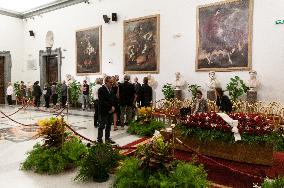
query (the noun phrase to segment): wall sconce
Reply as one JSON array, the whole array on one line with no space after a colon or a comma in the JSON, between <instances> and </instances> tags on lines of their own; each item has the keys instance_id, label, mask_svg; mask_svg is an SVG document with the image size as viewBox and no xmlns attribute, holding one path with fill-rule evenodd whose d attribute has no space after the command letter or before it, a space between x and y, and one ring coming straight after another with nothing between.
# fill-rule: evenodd
<instances>
[{"instance_id":1,"label":"wall sconce","mask_svg":"<svg viewBox=\"0 0 284 188\"><path fill-rule=\"evenodd\" d=\"M118 21L117 13L112 13L111 19L110 17L107 16L109 15L103 15L104 22L106 23L110 23L110 19L111 20L115 22Z\"/></svg>"},{"instance_id":2,"label":"wall sconce","mask_svg":"<svg viewBox=\"0 0 284 188\"><path fill-rule=\"evenodd\" d=\"M182 34L180 33L175 34L173 37L176 38L181 38Z\"/></svg>"}]
</instances>

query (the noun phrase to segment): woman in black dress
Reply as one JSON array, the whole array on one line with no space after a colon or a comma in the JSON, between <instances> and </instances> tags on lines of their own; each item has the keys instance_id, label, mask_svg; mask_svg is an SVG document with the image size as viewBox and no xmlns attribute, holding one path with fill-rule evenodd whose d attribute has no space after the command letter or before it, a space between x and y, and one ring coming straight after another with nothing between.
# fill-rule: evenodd
<instances>
[{"instance_id":1,"label":"woman in black dress","mask_svg":"<svg viewBox=\"0 0 284 188\"><path fill-rule=\"evenodd\" d=\"M219 108L219 111L229 113L233 112L232 111L232 103L229 98L228 96L224 95L224 93L222 89L223 88L215 88L215 92L216 92L217 99L216 103Z\"/></svg>"}]
</instances>

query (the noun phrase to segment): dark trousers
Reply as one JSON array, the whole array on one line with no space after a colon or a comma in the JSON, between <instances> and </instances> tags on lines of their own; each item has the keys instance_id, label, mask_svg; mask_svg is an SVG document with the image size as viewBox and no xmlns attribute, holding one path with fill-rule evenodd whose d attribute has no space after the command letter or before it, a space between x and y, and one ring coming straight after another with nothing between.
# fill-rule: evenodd
<instances>
[{"instance_id":1,"label":"dark trousers","mask_svg":"<svg viewBox=\"0 0 284 188\"><path fill-rule=\"evenodd\" d=\"M40 96L35 96L35 106L38 107L40 106Z\"/></svg>"},{"instance_id":2,"label":"dark trousers","mask_svg":"<svg viewBox=\"0 0 284 188\"><path fill-rule=\"evenodd\" d=\"M62 96L62 107L64 108L66 105L67 100L67 96Z\"/></svg>"},{"instance_id":3,"label":"dark trousers","mask_svg":"<svg viewBox=\"0 0 284 188\"><path fill-rule=\"evenodd\" d=\"M104 128L105 130L105 139L106 141L110 139L111 123L112 125L113 119L113 114L106 113L108 114L100 114L99 117L98 131L98 135L97 139L98 141L102 141L103 133Z\"/></svg>"},{"instance_id":4,"label":"dark trousers","mask_svg":"<svg viewBox=\"0 0 284 188\"><path fill-rule=\"evenodd\" d=\"M48 108L49 108L50 98L50 96L44 96L45 100L45 107Z\"/></svg>"},{"instance_id":5,"label":"dark trousers","mask_svg":"<svg viewBox=\"0 0 284 188\"><path fill-rule=\"evenodd\" d=\"M9 105L12 105L12 95L7 95L7 101Z\"/></svg>"},{"instance_id":6,"label":"dark trousers","mask_svg":"<svg viewBox=\"0 0 284 188\"><path fill-rule=\"evenodd\" d=\"M94 115L94 126L97 127L98 125L98 100L95 100L94 103L95 112Z\"/></svg>"},{"instance_id":7,"label":"dark trousers","mask_svg":"<svg viewBox=\"0 0 284 188\"><path fill-rule=\"evenodd\" d=\"M57 104L58 96L57 94L53 94L52 97L52 102L54 106Z\"/></svg>"}]
</instances>

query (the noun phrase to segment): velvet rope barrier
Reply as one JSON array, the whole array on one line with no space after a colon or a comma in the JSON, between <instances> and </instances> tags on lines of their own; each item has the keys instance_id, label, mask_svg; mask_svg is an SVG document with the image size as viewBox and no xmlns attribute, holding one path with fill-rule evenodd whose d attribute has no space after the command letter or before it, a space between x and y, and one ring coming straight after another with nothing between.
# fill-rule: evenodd
<instances>
[{"instance_id":1,"label":"velvet rope barrier","mask_svg":"<svg viewBox=\"0 0 284 188\"><path fill-rule=\"evenodd\" d=\"M218 162L211 158L201 154L194 150L190 147L182 142L180 139L176 138L175 139L176 141L188 149L195 154L208 160L222 167L229 169L229 170L234 172L237 173L251 177L256 179L263 180L264 180L264 177L262 177L254 175L244 172L237 170L231 167L229 167L223 164Z\"/></svg>"},{"instance_id":2,"label":"velvet rope barrier","mask_svg":"<svg viewBox=\"0 0 284 188\"><path fill-rule=\"evenodd\" d=\"M24 105L19 108L18 109L18 110L6 116L10 116L9 117L19 112L20 110L25 109L29 106L28 105ZM5 115L4 117L0 117L2 118L6 118Z\"/></svg>"}]
</instances>

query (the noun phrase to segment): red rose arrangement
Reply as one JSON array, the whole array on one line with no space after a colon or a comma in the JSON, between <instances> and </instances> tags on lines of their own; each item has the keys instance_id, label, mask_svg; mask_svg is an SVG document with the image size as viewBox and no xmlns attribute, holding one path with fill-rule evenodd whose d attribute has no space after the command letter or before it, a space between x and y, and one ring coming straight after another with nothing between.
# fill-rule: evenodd
<instances>
[{"instance_id":1,"label":"red rose arrangement","mask_svg":"<svg viewBox=\"0 0 284 188\"><path fill-rule=\"evenodd\" d=\"M235 113L236 114L232 114L228 115L233 119L238 121L238 126L239 132L240 134L247 133L251 135L262 135L269 134L273 131L272 130L267 119L257 114L253 114ZM225 132L231 132L231 128L229 124L222 119L218 114L214 113L201 113L197 114L194 114L189 116L182 122L185 126L192 127L197 127L207 129L213 129Z\"/></svg>"}]
</instances>

